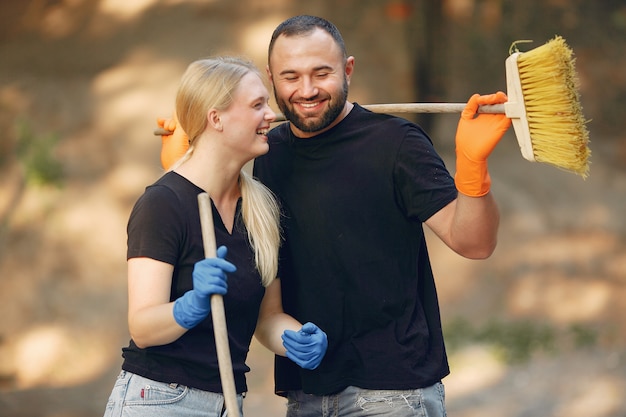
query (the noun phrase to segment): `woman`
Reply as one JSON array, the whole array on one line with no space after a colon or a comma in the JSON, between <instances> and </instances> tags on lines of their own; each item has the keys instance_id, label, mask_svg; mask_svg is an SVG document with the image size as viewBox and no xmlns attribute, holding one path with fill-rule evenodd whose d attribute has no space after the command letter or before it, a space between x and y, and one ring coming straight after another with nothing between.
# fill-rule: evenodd
<instances>
[{"instance_id":1,"label":"woman","mask_svg":"<svg viewBox=\"0 0 626 417\"><path fill-rule=\"evenodd\" d=\"M249 62L236 58L221 57L196 61L189 66L182 79L176 98L176 112L182 132L186 132L189 142L188 151L157 182L147 188L134 207L128 223L128 274L129 304L128 319L131 341L123 351L124 363L108 403L105 416L146 416L163 415L186 416L220 416L225 412L210 310L210 295L223 294L235 384L242 415L242 398L247 389L245 375L248 370L245 361L266 287L276 288L277 257L280 240L278 207L271 193L242 169L247 162L268 151L267 133L275 115L268 105L269 94L256 67ZM263 327L274 339L269 345L277 354L289 357L301 366L311 369L319 364L327 346L325 333L309 322L304 326L275 308L270 314L264 314ZM197 195L206 191L211 197L217 249L216 258L204 259Z\"/></svg>"}]
</instances>

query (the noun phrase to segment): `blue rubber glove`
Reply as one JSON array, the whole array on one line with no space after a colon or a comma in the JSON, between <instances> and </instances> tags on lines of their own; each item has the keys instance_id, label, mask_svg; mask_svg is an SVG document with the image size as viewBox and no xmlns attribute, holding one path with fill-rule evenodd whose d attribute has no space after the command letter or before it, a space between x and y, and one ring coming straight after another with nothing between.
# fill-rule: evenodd
<instances>
[{"instance_id":1,"label":"blue rubber glove","mask_svg":"<svg viewBox=\"0 0 626 417\"><path fill-rule=\"evenodd\" d=\"M231 263L225 260L227 249L224 245L217 249L217 256L214 258L209 258L198 261L195 265L192 273L193 283L193 289L187 292L175 301L173 311L174 318L179 325L187 329L191 329L206 318L210 312L211 307L210 300L211 295L216 294L226 294L227 290L227 280L226 273L231 273L236 271L236 267Z\"/></svg>"},{"instance_id":2,"label":"blue rubber glove","mask_svg":"<svg viewBox=\"0 0 626 417\"><path fill-rule=\"evenodd\" d=\"M286 356L302 368L312 370L318 367L322 360L326 352L328 346L327 335L314 324L309 322L303 325L301 329L297 332L289 330L285 331L282 336L283 345L287 349Z\"/></svg>"}]
</instances>

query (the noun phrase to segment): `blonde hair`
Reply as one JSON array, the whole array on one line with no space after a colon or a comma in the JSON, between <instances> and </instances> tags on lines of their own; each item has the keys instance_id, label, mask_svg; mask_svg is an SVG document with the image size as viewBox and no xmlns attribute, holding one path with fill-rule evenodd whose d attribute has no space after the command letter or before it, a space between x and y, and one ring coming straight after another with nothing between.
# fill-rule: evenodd
<instances>
[{"instance_id":1,"label":"blonde hair","mask_svg":"<svg viewBox=\"0 0 626 417\"><path fill-rule=\"evenodd\" d=\"M233 57L216 57L196 61L190 64L182 78L176 98L176 112L181 127L187 134L190 145L185 155L169 169L173 170L189 159L194 150L195 141L207 127L207 113L210 108L225 110L231 105L234 93L243 77L249 73L255 73L261 78L261 74L254 64L245 59ZM242 197L242 217L248 233L248 239L255 255L255 264L261 276L262 283L266 288L277 275L278 265L278 251L281 239L280 226L280 211L273 193L265 186L242 169L239 176L239 181Z\"/></svg>"}]
</instances>

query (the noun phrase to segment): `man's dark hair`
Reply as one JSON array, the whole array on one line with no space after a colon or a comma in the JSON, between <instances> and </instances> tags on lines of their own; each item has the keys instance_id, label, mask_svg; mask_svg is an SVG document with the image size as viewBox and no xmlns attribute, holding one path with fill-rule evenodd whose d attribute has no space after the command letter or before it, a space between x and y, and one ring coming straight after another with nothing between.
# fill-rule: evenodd
<instances>
[{"instance_id":1,"label":"man's dark hair","mask_svg":"<svg viewBox=\"0 0 626 417\"><path fill-rule=\"evenodd\" d=\"M277 26L272 35L268 52L268 62L276 40L279 36L283 35L287 37L303 35L308 34L319 28L330 34L340 48L344 58L347 58L347 54L344 41L339 31L335 25L327 20L319 17L307 15L299 15L287 19Z\"/></svg>"}]
</instances>

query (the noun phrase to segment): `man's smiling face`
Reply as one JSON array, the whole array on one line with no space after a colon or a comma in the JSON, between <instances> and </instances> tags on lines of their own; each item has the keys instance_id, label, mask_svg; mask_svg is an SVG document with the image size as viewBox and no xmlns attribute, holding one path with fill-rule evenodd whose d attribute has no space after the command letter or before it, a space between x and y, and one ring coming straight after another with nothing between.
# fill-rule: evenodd
<instances>
[{"instance_id":1,"label":"man's smiling face","mask_svg":"<svg viewBox=\"0 0 626 417\"><path fill-rule=\"evenodd\" d=\"M329 129L341 120L347 114L346 103L350 78L352 72L354 59L350 56L346 61L339 47L328 33L319 28L310 33L288 37L282 35L276 39L269 61L268 72L273 85L275 97L279 108L290 122L297 136L310 137Z\"/></svg>"}]
</instances>

